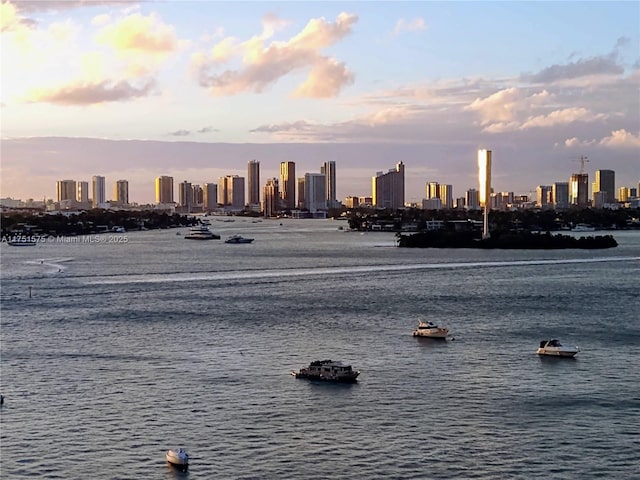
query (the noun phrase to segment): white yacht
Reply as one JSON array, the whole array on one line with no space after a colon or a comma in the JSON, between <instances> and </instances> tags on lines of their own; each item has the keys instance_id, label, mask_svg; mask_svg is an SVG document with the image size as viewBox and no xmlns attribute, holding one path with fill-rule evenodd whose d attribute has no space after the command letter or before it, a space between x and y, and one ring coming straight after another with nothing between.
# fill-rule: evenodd
<instances>
[{"instance_id":1,"label":"white yacht","mask_svg":"<svg viewBox=\"0 0 640 480\"><path fill-rule=\"evenodd\" d=\"M565 357L573 357L579 352L579 348L576 346L565 346L560 343L556 338L551 340L545 340L541 341L536 353L539 355L545 355Z\"/></svg>"},{"instance_id":2,"label":"white yacht","mask_svg":"<svg viewBox=\"0 0 640 480\"><path fill-rule=\"evenodd\" d=\"M445 339L450 331L446 328L437 326L437 325L429 321L420 321L417 328L413 332L413 336L418 337L438 338Z\"/></svg>"},{"instance_id":3,"label":"white yacht","mask_svg":"<svg viewBox=\"0 0 640 480\"><path fill-rule=\"evenodd\" d=\"M188 470L189 458L189 453L183 448L171 449L166 452L166 461L174 467L184 471Z\"/></svg>"},{"instance_id":4,"label":"white yacht","mask_svg":"<svg viewBox=\"0 0 640 480\"><path fill-rule=\"evenodd\" d=\"M190 228L189 232L184 236L185 239L198 240L203 240L220 239L220 236L215 234L210 230L208 226L204 225L196 226Z\"/></svg>"}]
</instances>

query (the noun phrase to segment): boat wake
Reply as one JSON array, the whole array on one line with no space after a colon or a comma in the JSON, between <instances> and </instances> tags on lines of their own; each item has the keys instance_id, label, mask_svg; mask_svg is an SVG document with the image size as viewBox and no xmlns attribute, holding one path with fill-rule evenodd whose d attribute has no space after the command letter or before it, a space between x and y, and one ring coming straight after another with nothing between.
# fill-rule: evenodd
<instances>
[{"instance_id":1,"label":"boat wake","mask_svg":"<svg viewBox=\"0 0 640 480\"><path fill-rule=\"evenodd\" d=\"M43 273L61 273L65 271L67 267L62 264L73 261L73 258L52 258L48 259L31 260L27 261L24 264L40 266L47 270Z\"/></svg>"},{"instance_id":2,"label":"boat wake","mask_svg":"<svg viewBox=\"0 0 640 480\"><path fill-rule=\"evenodd\" d=\"M146 274L106 277L89 279L88 284L122 284L145 283L162 283L200 281L262 279L322 275L342 275L381 272L410 271L440 269L493 268L554 264L571 264L640 261L640 257L605 257L601 258L549 260L504 261L431 263L417 264L394 265L345 266L296 269L246 270L238 271L183 273L178 273L170 275L162 274Z\"/></svg>"}]
</instances>

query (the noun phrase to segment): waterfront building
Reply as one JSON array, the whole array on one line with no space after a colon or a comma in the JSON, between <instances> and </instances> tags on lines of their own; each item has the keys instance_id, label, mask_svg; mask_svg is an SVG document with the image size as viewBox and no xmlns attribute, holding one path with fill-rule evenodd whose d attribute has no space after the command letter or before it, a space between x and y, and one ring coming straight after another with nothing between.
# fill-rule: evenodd
<instances>
[{"instance_id":1,"label":"waterfront building","mask_svg":"<svg viewBox=\"0 0 640 480\"><path fill-rule=\"evenodd\" d=\"M442 203L441 199L437 197L430 197L432 198L423 199L422 202L422 209L425 210L441 210L443 206Z\"/></svg>"},{"instance_id":2,"label":"waterfront building","mask_svg":"<svg viewBox=\"0 0 640 480\"><path fill-rule=\"evenodd\" d=\"M551 193L553 205L556 210L561 210L569 208L569 182L555 182L552 186L552 193Z\"/></svg>"},{"instance_id":3,"label":"waterfront building","mask_svg":"<svg viewBox=\"0 0 640 480\"><path fill-rule=\"evenodd\" d=\"M127 180L118 180L114 185L114 199L117 205L129 205L129 186Z\"/></svg>"},{"instance_id":4,"label":"waterfront building","mask_svg":"<svg viewBox=\"0 0 640 480\"><path fill-rule=\"evenodd\" d=\"M97 208L97 207L106 202L105 177L103 176L92 176L92 204L93 208Z\"/></svg>"},{"instance_id":5,"label":"waterfront building","mask_svg":"<svg viewBox=\"0 0 640 480\"><path fill-rule=\"evenodd\" d=\"M280 196L278 178L272 178L267 180L267 182L263 189L263 205L262 209L264 217L268 218L277 216L279 211Z\"/></svg>"},{"instance_id":6,"label":"waterfront building","mask_svg":"<svg viewBox=\"0 0 640 480\"><path fill-rule=\"evenodd\" d=\"M358 198L358 202L359 206L363 206L372 207L373 205L373 198L369 196L361 196L359 197Z\"/></svg>"},{"instance_id":7,"label":"waterfront building","mask_svg":"<svg viewBox=\"0 0 640 480\"><path fill-rule=\"evenodd\" d=\"M244 178L237 175L231 175L219 178L218 189L218 201L223 207L232 209L233 210L242 210L244 207L245 194L244 189Z\"/></svg>"},{"instance_id":8,"label":"waterfront building","mask_svg":"<svg viewBox=\"0 0 640 480\"><path fill-rule=\"evenodd\" d=\"M461 209L465 209L466 205L466 198L464 197L458 197L455 201L454 208L459 210Z\"/></svg>"},{"instance_id":9,"label":"waterfront building","mask_svg":"<svg viewBox=\"0 0 640 480\"><path fill-rule=\"evenodd\" d=\"M156 203L159 204L169 204L174 203L173 177L167 176L161 176L156 179L155 185Z\"/></svg>"},{"instance_id":10,"label":"waterfront building","mask_svg":"<svg viewBox=\"0 0 640 480\"><path fill-rule=\"evenodd\" d=\"M190 213L193 202L193 197L192 184L186 180L178 184L178 205L183 213Z\"/></svg>"},{"instance_id":11,"label":"waterfront building","mask_svg":"<svg viewBox=\"0 0 640 480\"><path fill-rule=\"evenodd\" d=\"M260 204L260 162L256 160L252 160L248 162L248 175L247 179L248 195L248 204L252 207L256 206Z\"/></svg>"},{"instance_id":12,"label":"waterfront building","mask_svg":"<svg viewBox=\"0 0 640 480\"><path fill-rule=\"evenodd\" d=\"M312 213L319 211L327 211L326 188L326 179L324 174L316 173L305 173L305 207Z\"/></svg>"},{"instance_id":13,"label":"waterfront building","mask_svg":"<svg viewBox=\"0 0 640 480\"><path fill-rule=\"evenodd\" d=\"M599 209L607 207L611 205L607 200L608 198L608 192L597 191L593 193L592 206L594 208Z\"/></svg>"},{"instance_id":14,"label":"waterfront building","mask_svg":"<svg viewBox=\"0 0 640 480\"><path fill-rule=\"evenodd\" d=\"M218 205L218 185L214 183L205 183L203 189L203 211L208 212L217 209Z\"/></svg>"},{"instance_id":15,"label":"waterfront building","mask_svg":"<svg viewBox=\"0 0 640 480\"><path fill-rule=\"evenodd\" d=\"M203 207L204 199L204 191L201 185L194 184L191 186L192 192L192 211L202 211Z\"/></svg>"},{"instance_id":16,"label":"waterfront building","mask_svg":"<svg viewBox=\"0 0 640 480\"><path fill-rule=\"evenodd\" d=\"M288 161L280 163L280 173L279 192L283 209L287 210L291 210L296 207L295 196L296 183L295 172L295 163Z\"/></svg>"},{"instance_id":17,"label":"waterfront building","mask_svg":"<svg viewBox=\"0 0 640 480\"><path fill-rule=\"evenodd\" d=\"M77 190L76 201L80 204L87 207L90 203L89 198L89 183L86 181L78 181L77 184Z\"/></svg>"},{"instance_id":18,"label":"waterfront building","mask_svg":"<svg viewBox=\"0 0 640 480\"><path fill-rule=\"evenodd\" d=\"M61 180L56 182L57 196L57 202L61 202L66 200L74 202L76 198L76 180Z\"/></svg>"},{"instance_id":19,"label":"waterfront building","mask_svg":"<svg viewBox=\"0 0 640 480\"><path fill-rule=\"evenodd\" d=\"M615 172L612 170L596 170L595 175L595 180L593 188L594 202L595 204L595 194L599 192L604 192L604 203L611 203L615 202Z\"/></svg>"},{"instance_id":20,"label":"waterfront building","mask_svg":"<svg viewBox=\"0 0 640 480\"><path fill-rule=\"evenodd\" d=\"M297 180L297 196L298 202L297 204L298 208L306 208L305 206L306 202L305 189L305 178L300 176Z\"/></svg>"},{"instance_id":21,"label":"waterfront building","mask_svg":"<svg viewBox=\"0 0 640 480\"><path fill-rule=\"evenodd\" d=\"M404 207L405 187L405 167L403 162L399 162L394 169L390 169L387 173L377 172L376 176L372 177L372 200L373 204L376 208L395 209L400 209Z\"/></svg>"},{"instance_id":22,"label":"waterfront building","mask_svg":"<svg viewBox=\"0 0 640 480\"><path fill-rule=\"evenodd\" d=\"M480 204L483 209L483 231L482 238L485 239L490 238L488 218L488 212L490 208L490 199L492 190L491 186L492 150L479 149L477 154L479 173L479 198Z\"/></svg>"},{"instance_id":23,"label":"waterfront building","mask_svg":"<svg viewBox=\"0 0 640 480\"><path fill-rule=\"evenodd\" d=\"M572 206L585 207L589 206L588 183L588 174L584 173L575 173L571 175L569 185L569 204Z\"/></svg>"},{"instance_id":24,"label":"waterfront building","mask_svg":"<svg viewBox=\"0 0 640 480\"><path fill-rule=\"evenodd\" d=\"M336 188L336 166L335 161L328 161L323 163L321 167L320 173L325 175L326 182L327 208L337 208L339 205L337 201Z\"/></svg>"}]
</instances>

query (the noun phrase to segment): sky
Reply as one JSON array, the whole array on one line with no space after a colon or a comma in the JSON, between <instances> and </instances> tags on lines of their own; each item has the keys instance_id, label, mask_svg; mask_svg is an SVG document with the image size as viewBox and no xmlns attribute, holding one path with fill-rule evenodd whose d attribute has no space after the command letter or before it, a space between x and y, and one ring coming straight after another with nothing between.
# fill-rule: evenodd
<instances>
[{"instance_id":1,"label":"sky","mask_svg":"<svg viewBox=\"0 0 640 480\"><path fill-rule=\"evenodd\" d=\"M338 198L371 195L371 177L405 163L406 202L419 202L424 196L427 181L453 185L455 198L478 186L477 148L493 151L492 182L493 190L529 194L538 186L566 180L583 167L592 182L598 168L616 171L616 186L637 187L640 180L640 2L556 2L546 1L524 2L397 2L259 2L83 0L9 1L1 3L0 197L23 199L55 198L57 179L90 180L93 175L105 175L109 194L117 180L128 179L130 202L153 203L155 177L171 174L177 182L207 183L226 175L247 176L247 161L260 160L261 184L278 175L281 161L296 162L296 176L319 171L323 161L336 161Z\"/></svg>"}]
</instances>

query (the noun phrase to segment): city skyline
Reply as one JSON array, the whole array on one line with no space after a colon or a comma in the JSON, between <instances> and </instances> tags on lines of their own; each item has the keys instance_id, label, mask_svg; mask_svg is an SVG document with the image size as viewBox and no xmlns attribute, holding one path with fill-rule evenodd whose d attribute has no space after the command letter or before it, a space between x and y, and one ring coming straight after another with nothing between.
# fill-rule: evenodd
<instances>
[{"instance_id":1,"label":"city skyline","mask_svg":"<svg viewBox=\"0 0 640 480\"><path fill-rule=\"evenodd\" d=\"M163 175L201 185L228 175L246 176L248 161L260 161L261 189L268 178L278 178L281 162L295 162L298 178L328 162L336 163L336 199L370 194L371 176L402 161L406 167L406 202L420 202L427 181L453 186L454 197L476 185L475 154L480 147L493 150L492 180L495 190L531 194L538 186L564 182L580 170L580 156L589 157L585 171L593 181L595 170L612 170L633 187L640 179L640 38L638 2L459 2L257 3L249 10L244 3L199 2L196 11L178 3L121 1L51 2L2 2L2 147L0 196L27 199L55 198L55 182L67 178L89 180L94 176L129 180L129 202L154 203L154 178Z\"/></svg>"}]
</instances>

